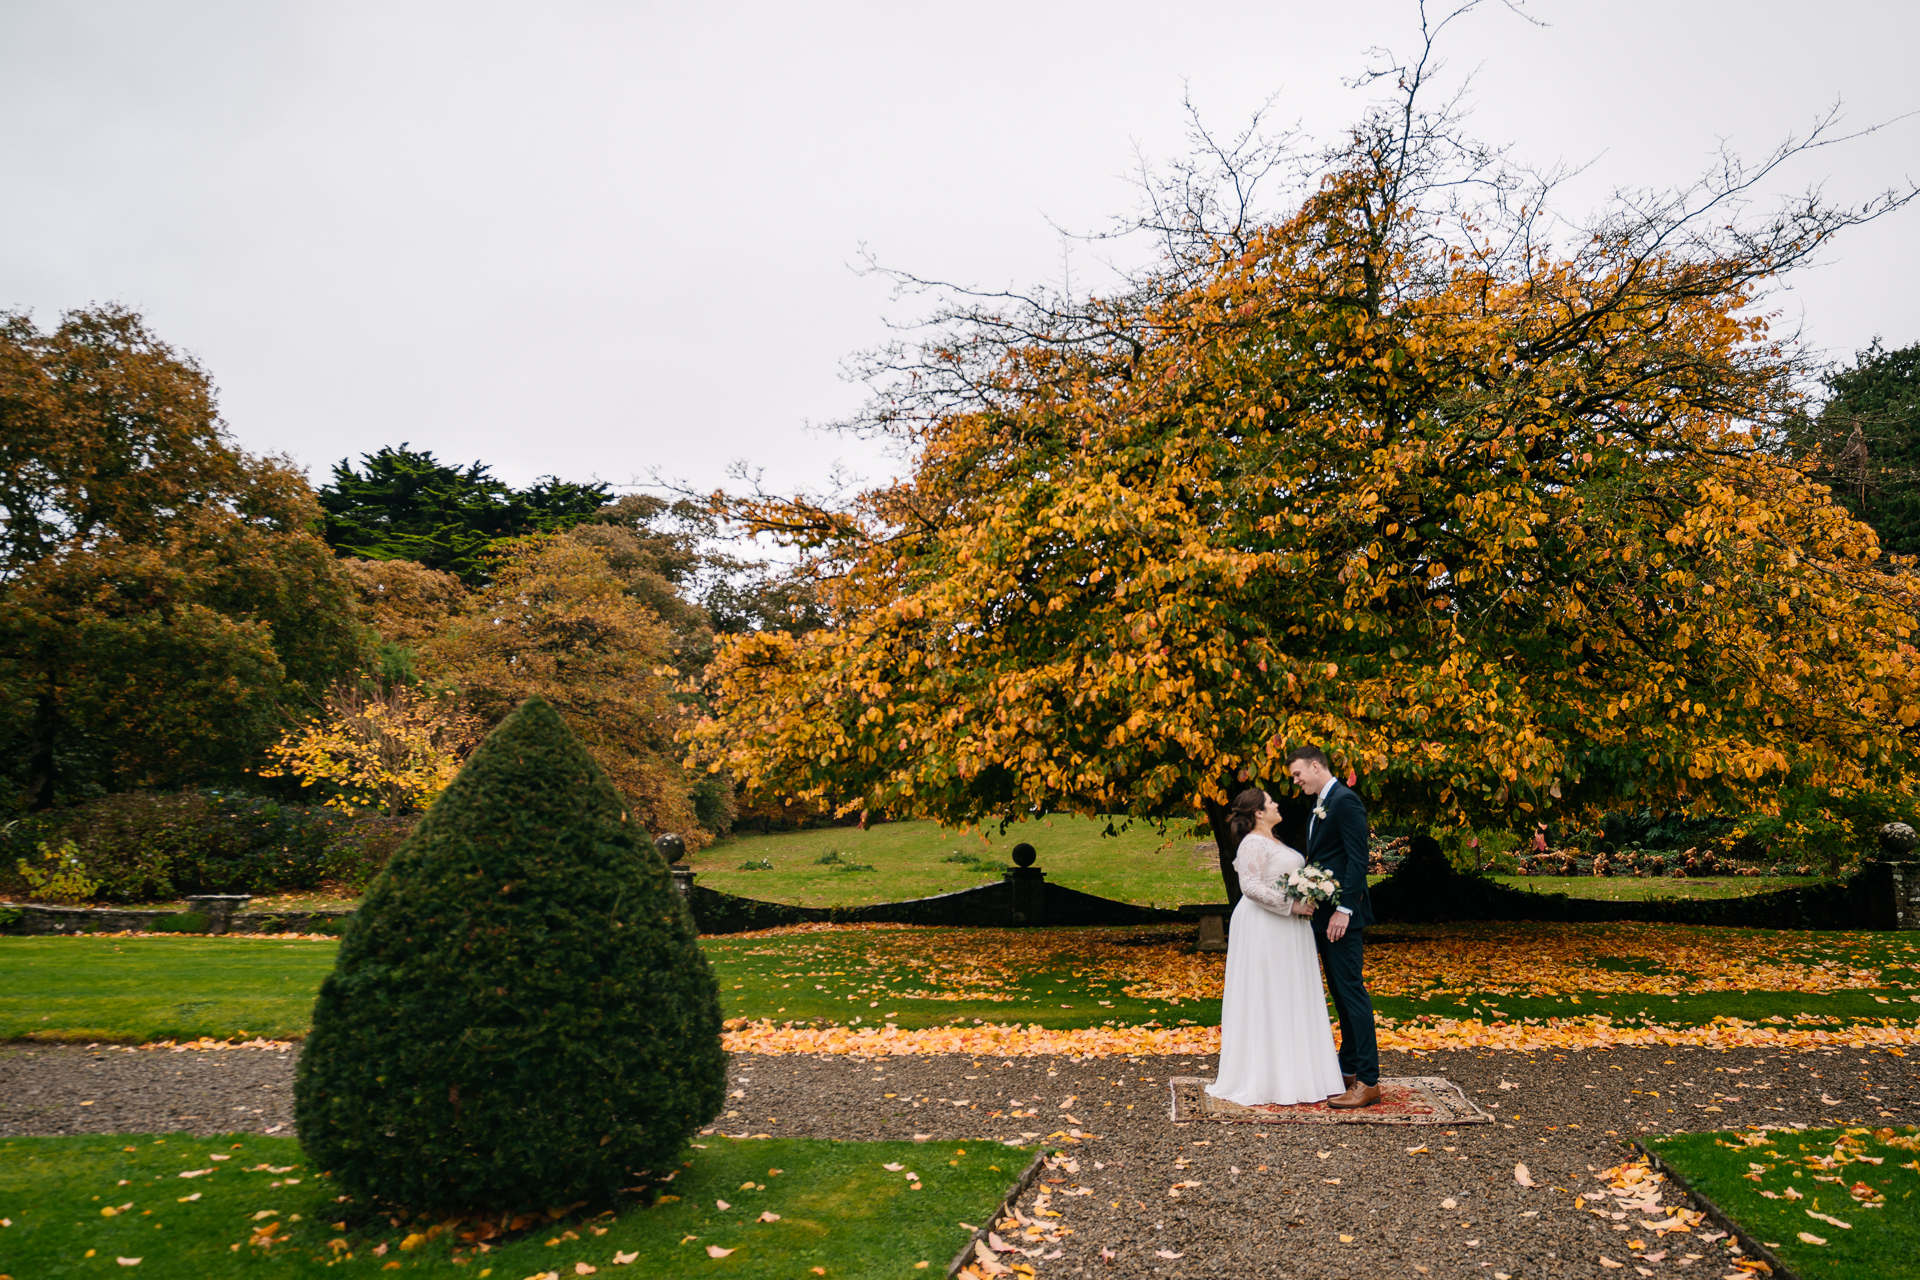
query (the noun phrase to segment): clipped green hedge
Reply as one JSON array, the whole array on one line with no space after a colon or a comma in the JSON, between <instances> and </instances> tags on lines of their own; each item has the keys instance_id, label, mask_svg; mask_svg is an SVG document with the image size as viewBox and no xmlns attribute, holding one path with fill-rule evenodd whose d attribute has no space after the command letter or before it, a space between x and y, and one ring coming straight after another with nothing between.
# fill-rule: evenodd
<instances>
[{"instance_id":1,"label":"clipped green hedge","mask_svg":"<svg viewBox=\"0 0 1920 1280\"><path fill-rule=\"evenodd\" d=\"M76 844L88 877L100 883L93 900L106 904L164 900L188 894L223 893L265 894L313 889L326 882L371 879L414 820L348 816L334 809L282 803L268 798L218 790L191 790L174 793L134 792L110 795L72 808L31 815L9 826L0 842L0 889L24 891L14 869L19 858L33 859L38 842Z\"/></svg>"},{"instance_id":2,"label":"clipped green hedge","mask_svg":"<svg viewBox=\"0 0 1920 1280\"><path fill-rule=\"evenodd\" d=\"M334 972L322 987L296 1077L296 1126L307 1153L356 1199L426 1211L539 1209L584 1198L602 1202L647 1171L666 1172L693 1132L721 1109L726 1083L718 988L666 864L599 768L545 702L531 698L490 735L400 848L348 923Z\"/></svg>"}]
</instances>

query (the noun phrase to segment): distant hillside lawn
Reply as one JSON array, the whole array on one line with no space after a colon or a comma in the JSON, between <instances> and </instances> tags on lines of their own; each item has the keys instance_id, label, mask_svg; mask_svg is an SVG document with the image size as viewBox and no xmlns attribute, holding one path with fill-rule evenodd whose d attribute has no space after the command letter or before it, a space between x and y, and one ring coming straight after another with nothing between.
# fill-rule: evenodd
<instances>
[{"instance_id":1,"label":"distant hillside lawn","mask_svg":"<svg viewBox=\"0 0 1920 1280\"><path fill-rule=\"evenodd\" d=\"M999 879L1017 842L1032 843L1050 882L1113 899L1163 907L1222 900L1224 892L1211 839L1193 836L1191 823L1170 826L1164 835L1145 824L1135 824L1113 838L1102 835L1106 824L1084 818L1056 815L1011 826L1003 836L992 826L979 833L947 829L928 821L887 822L864 831L852 826L770 835L739 834L688 857L703 886L746 897L809 906L855 905L903 900L965 889ZM819 862L820 857L837 851L845 863L874 868L858 871ZM742 863L772 861L772 869L740 870ZM948 860L958 853L982 860L970 865Z\"/></svg>"},{"instance_id":2,"label":"distant hillside lawn","mask_svg":"<svg viewBox=\"0 0 1920 1280\"><path fill-rule=\"evenodd\" d=\"M1222 901L1224 894L1213 841L1186 823L1170 825L1164 834L1138 822L1112 838L1102 834L1106 823L1065 815L1018 823L1006 831L963 832L926 821L887 822L869 828L843 827L769 835L737 834L688 858L702 886L745 897L808 906L845 906L904 900L964 889L998 879L1016 843L1031 843L1050 882L1116 900L1161 907ZM1810 882L1801 878L1742 877L1688 880L1665 878L1496 876L1512 888L1588 898L1635 900L1658 896L1737 897ZM772 869L741 870L743 864L771 861ZM959 854L981 859L972 865L948 860ZM822 856L838 852L840 865L820 863ZM843 869L848 864L873 867L872 871Z\"/></svg>"}]
</instances>

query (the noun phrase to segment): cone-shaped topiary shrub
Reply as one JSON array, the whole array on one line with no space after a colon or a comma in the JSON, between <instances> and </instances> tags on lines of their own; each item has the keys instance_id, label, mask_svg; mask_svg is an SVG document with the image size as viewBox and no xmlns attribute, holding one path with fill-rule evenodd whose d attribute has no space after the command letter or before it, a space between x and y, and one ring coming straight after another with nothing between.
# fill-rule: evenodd
<instances>
[{"instance_id":1,"label":"cone-shaped topiary shrub","mask_svg":"<svg viewBox=\"0 0 1920 1280\"><path fill-rule=\"evenodd\" d=\"M536 1208L609 1195L639 1172L669 1167L693 1131L722 1108L725 1072L717 985L667 867L600 769L550 707L536 697L519 706L482 744L396 853L348 924L334 972L322 986L296 1078L296 1125L307 1154L353 1195L422 1211Z\"/></svg>"}]
</instances>

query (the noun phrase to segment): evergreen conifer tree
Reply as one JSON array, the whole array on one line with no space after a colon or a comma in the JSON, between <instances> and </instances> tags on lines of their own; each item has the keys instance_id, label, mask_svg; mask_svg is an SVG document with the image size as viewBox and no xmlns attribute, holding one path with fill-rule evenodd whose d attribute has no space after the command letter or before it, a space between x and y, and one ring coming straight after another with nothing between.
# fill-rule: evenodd
<instances>
[{"instance_id":1,"label":"evergreen conifer tree","mask_svg":"<svg viewBox=\"0 0 1920 1280\"><path fill-rule=\"evenodd\" d=\"M296 1080L296 1121L307 1154L353 1195L418 1210L506 1210L606 1197L640 1171L664 1169L723 1103L725 1072L717 983L697 946L695 925L652 842L593 760L546 702L530 697L486 739L395 855L351 920L333 973L321 988Z\"/></svg>"}]
</instances>

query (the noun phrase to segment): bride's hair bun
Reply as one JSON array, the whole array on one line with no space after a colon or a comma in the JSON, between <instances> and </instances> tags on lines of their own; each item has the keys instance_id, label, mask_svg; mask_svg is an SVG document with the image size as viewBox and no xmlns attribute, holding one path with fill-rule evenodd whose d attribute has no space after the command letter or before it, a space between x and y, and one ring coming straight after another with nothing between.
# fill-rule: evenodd
<instances>
[{"instance_id":1,"label":"bride's hair bun","mask_svg":"<svg viewBox=\"0 0 1920 1280\"><path fill-rule=\"evenodd\" d=\"M1268 795L1261 788L1249 788L1238 795L1232 803L1228 818L1228 827L1235 845L1254 829L1257 817L1268 804Z\"/></svg>"}]
</instances>

